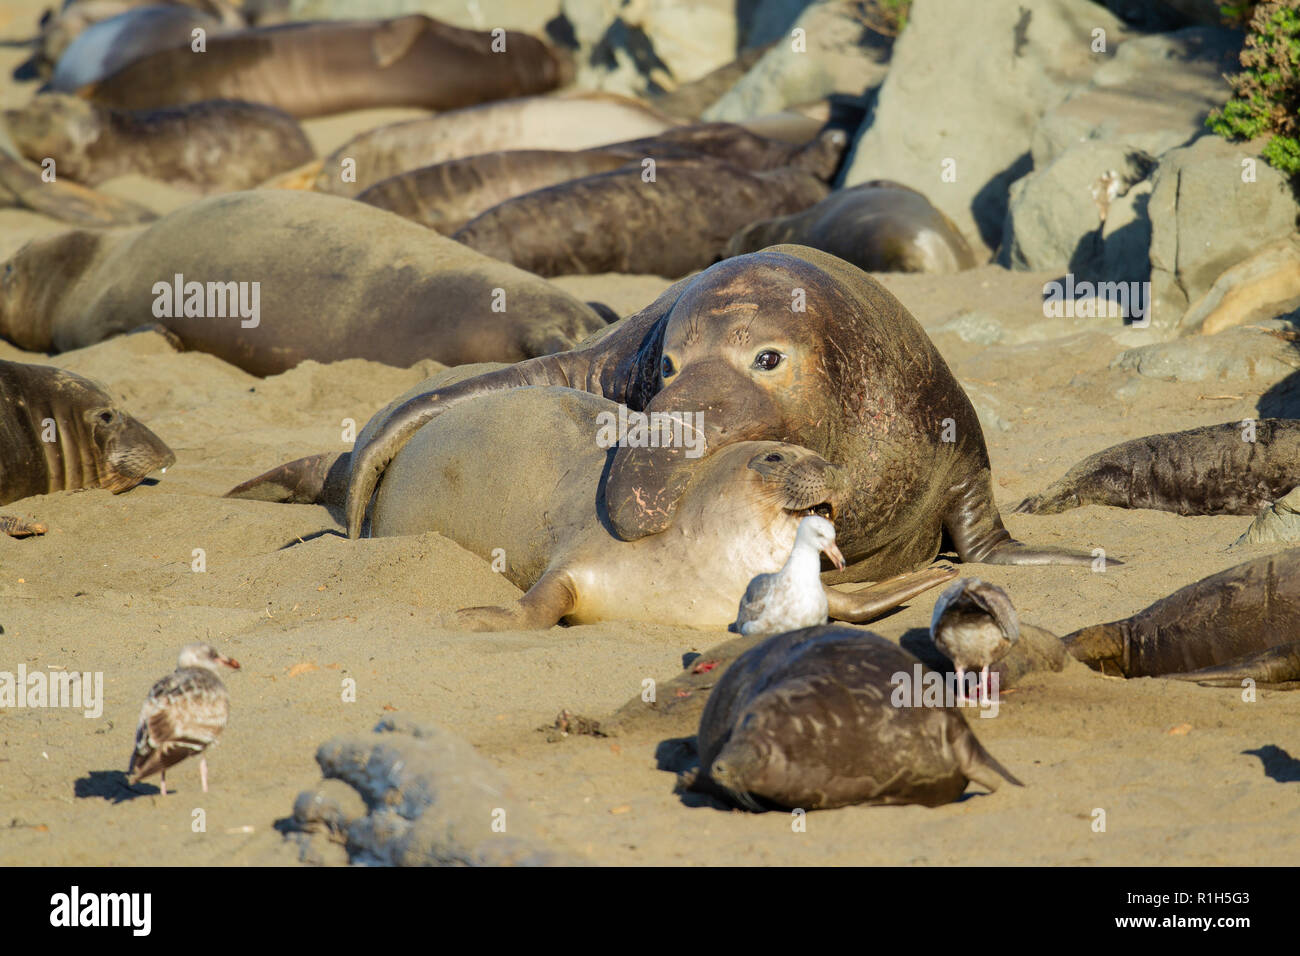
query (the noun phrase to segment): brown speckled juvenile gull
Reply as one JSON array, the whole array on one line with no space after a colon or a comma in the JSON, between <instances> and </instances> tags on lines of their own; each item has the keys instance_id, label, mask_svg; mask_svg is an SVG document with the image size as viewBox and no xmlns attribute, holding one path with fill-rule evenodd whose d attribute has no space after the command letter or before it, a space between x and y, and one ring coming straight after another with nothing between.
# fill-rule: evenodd
<instances>
[{"instance_id":1,"label":"brown speckled juvenile gull","mask_svg":"<svg viewBox=\"0 0 1300 956\"><path fill-rule=\"evenodd\" d=\"M835 528L829 520L818 515L809 515L800 521L791 553L780 572L756 575L750 582L740 602L737 619L727 630L747 636L778 633L828 623L828 600L820 579L820 553L824 551L838 569L844 569L844 559L835 542Z\"/></svg>"},{"instance_id":2,"label":"brown speckled juvenile gull","mask_svg":"<svg viewBox=\"0 0 1300 956\"><path fill-rule=\"evenodd\" d=\"M229 702L226 688L217 674L218 663L238 670L240 663L222 655L208 643L194 643L181 648L176 671L154 684L142 707L128 772L133 784L159 771L161 793L166 796L165 770L194 754L200 754L217 741L228 720ZM205 756L200 759L200 773L203 793L208 791Z\"/></svg>"},{"instance_id":3,"label":"brown speckled juvenile gull","mask_svg":"<svg viewBox=\"0 0 1300 956\"><path fill-rule=\"evenodd\" d=\"M965 701L964 675L967 669L979 668L979 700L981 704L987 703L989 694L988 678L990 666L1006 655L1019 638L1018 617L1009 596L1000 588L976 578L963 578L956 581L943 591L936 602L930 628L933 644L953 662L956 671L958 703Z\"/></svg>"}]
</instances>

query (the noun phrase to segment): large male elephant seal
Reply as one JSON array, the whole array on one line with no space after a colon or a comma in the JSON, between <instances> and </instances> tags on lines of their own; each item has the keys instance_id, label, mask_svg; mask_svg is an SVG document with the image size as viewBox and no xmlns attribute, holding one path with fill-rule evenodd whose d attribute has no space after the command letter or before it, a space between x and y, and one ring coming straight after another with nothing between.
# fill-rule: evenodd
<instances>
[{"instance_id":1,"label":"large male elephant seal","mask_svg":"<svg viewBox=\"0 0 1300 956\"><path fill-rule=\"evenodd\" d=\"M78 230L32 240L5 265L0 284L0 336L27 350L58 351L82 347L151 322L164 326L186 349L208 352L257 375L276 374L310 358L321 362L360 357L404 367L428 357L451 365L484 360L515 361L569 348L605 324L595 311L544 281L474 252L391 214L339 198L291 191L257 190L206 199L184 207L144 229L107 233Z\"/></svg>"},{"instance_id":2,"label":"large male elephant seal","mask_svg":"<svg viewBox=\"0 0 1300 956\"><path fill-rule=\"evenodd\" d=\"M1182 515L1253 515L1300 484L1300 421L1288 419L1265 419L1228 423L1142 437L1107 448L1084 459L1041 493L1027 498L1016 507L1018 513L1051 514L1091 504L1167 511Z\"/></svg>"},{"instance_id":3,"label":"large male elephant seal","mask_svg":"<svg viewBox=\"0 0 1300 956\"><path fill-rule=\"evenodd\" d=\"M763 137L735 124L719 123L677 128L655 136L581 150L506 150L455 159L392 176L362 191L358 200L396 213L449 236L474 217L511 198L556 185L624 167L641 172L643 159L706 157L722 160L755 171L792 166L828 181L837 169L847 138L842 131L832 129L808 144L791 144Z\"/></svg>"},{"instance_id":4,"label":"large male elephant seal","mask_svg":"<svg viewBox=\"0 0 1300 956\"><path fill-rule=\"evenodd\" d=\"M892 272L953 273L976 265L974 254L956 226L920 192L894 182L879 180L837 191L810 208L785 216L750 223L732 236L725 252L730 257L785 243L807 245L838 256L869 272Z\"/></svg>"},{"instance_id":5,"label":"large male elephant seal","mask_svg":"<svg viewBox=\"0 0 1300 956\"><path fill-rule=\"evenodd\" d=\"M310 162L315 152L295 119L282 111L257 104L231 101L211 101L171 109L136 111L110 109L66 94L41 94L19 109L5 111L4 118L13 140L26 157L36 163L52 158L58 176L91 186L130 172L182 186L227 192L250 189L275 175Z\"/></svg>"},{"instance_id":6,"label":"large male elephant seal","mask_svg":"<svg viewBox=\"0 0 1300 956\"><path fill-rule=\"evenodd\" d=\"M455 626L478 630L546 628L564 619L577 624L617 618L698 627L726 627L753 576L778 570L791 550L801 516L812 513L834 514L847 490L843 473L809 450L776 442L738 442L690 465L692 476L672 530L630 542L620 541L610 529L598 496L617 435L618 404L587 392L555 387L511 390L460 405L422 428L391 464L375 503L371 526L374 536L438 532L486 559L503 554L505 577L528 592L516 606L463 609L454 619ZM937 568L902 576L854 594L826 588L830 616L843 620L865 620L953 577L952 568ZM694 427L689 419L670 424L662 437Z\"/></svg>"},{"instance_id":7,"label":"large male elephant seal","mask_svg":"<svg viewBox=\"0 0 1300 956\"><path fill-rule=\"evenodd\" d=\"M889 292L864 272L835 257L806 247L782 246L725 261L669 288L651 305L570 352L525 362L428 391L403 403L352 453L346 517L350 536L358 536L374 488L394 455L421 426L450 407L490 391L533 385L563 385L599 394L639 411L702 412L707 454L738 440L777 440L800 444L849 472L852 490L835 520L839 547L851 564L840 580L882 579L932 562L946 534L961 560L1006 564L1089 564L1089 556L1013 541L998 515L983 435L972 404L919 324ZM613 531L626 541L667 529L691 474L683 448L618 448L603 495Z\"/></svg>"},{"instance_id":8,"label":"large male elephant seal","mask_svg":"<svg viewBox=\"0 0 1300 956\"><path fill-rule=\"evenodd\" d=\"M698 733L699 772L681 781L691 788L720 791L738 805L755 811L772 807L811 810L853 805L918 804L935 807L958 799L971 780L995 792L1003 779L1017 786L1023 785L983 748L958 708L899 705L900 675L909 681L922 669L918 659L871 631L824 625L778 634L741 655L719 680L706 702Z\"/></svg>"},{"instance_id":9,"label":"large male elephant seal","mask_svg":"<svg viewBox=\"0 0 1300 956\"><path fill-rule=\"evenodd\" d=\"M455 241L541 276L613 272L647 273L674 278L708 266L722 256L727 240L736 229L757 216L777 215L803 209L825 196L829 190L821 179L801 170L786 168L756 172L715 160L684 159L658 161L652 169L637 165L553 186L510 199L477 216L452 235Z\"/></svg>"},{"instance_id":10,"label":"large male elephant seal","mask_svg":"<svg viewBox=\"0 0 1300 956\"><path fill-rule=\"evenodd\" d=\"M314 185L316 190L350 197L387 178L437 163L495 151L529 149L576 150L643 137L657 136L678 123L632 98L601 92L583 92L527 97L477 105L422 118L387 125L363 132L342 145L324 160Z\"/></svg>"},{"instance_id":11,"label":"large male elephant seal","mask_svg":"<svg viewBox=\"0 0 1300 956\"><path fill-rule=\"evenodd\" d=\"M152 431L118 407L103 389L79 375L51 367L0 360L0 505L35 495L86 488L102 488L117 494L133 488L155 470L168 468L175 460L174 454ZM12 517L0 516L0 531L16 536L43 532L41 526Z\"/></svg>"},{"instance_id":12,"label":"large male elephant seal","mask_svg":"<svg viewBox=\"0 0 1300 956\"><path fill-rule=\"evenodd\" d=\"M217 99L234 99L269 104L301 118L367 108L401 106L446 110L492 100L553 90L567 81L573 70L565 55L528 35L503 30L499 35L456 28L417 14L386 20L304 22L250 29L207 38L205 52L195 52L189 42L136 59L116 72L77 91L98 103L128 109L150 109Z\"/></svg>"},{"instance_id":13,"label":"large male elephant seal","mask_svg":"<svg viewBox=\"0 0 1300 956\"><path fill-rule=\"evenodd\" d=\"M1291 650L1276 651L1300 636L1300 548L1295 548L1241 564L1186 586L1125 620L1085 627L1062 639L1073 656L1103 673L1127 677L1170 676L1196 680L1230 674L1249 675L1262 682L1300 681L1300 658ZM1224 668L1216 673L1205 672L1210 668Z\"/></svg>"}]
</instances>

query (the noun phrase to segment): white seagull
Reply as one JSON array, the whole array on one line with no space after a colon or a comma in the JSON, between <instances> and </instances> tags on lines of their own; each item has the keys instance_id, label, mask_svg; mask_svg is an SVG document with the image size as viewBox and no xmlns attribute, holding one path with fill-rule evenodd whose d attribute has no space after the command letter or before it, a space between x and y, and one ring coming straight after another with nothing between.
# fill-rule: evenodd
<instances>
[{"instance_id":1,"label":"white seagull","mask_svg":"<svg viewBox=\"0 0 1300 956\"><path fill-rule=\"evenodd\" d=\"M727 630L747 636L778 633L828 623L828 602L821 580L820 552L824 552L839 570L845 566L844 559L835 542L835 528L829 520L817 515L808 515L800 521L791 553L779 572L756 575L750 582L740 602L737 619Z\"/></svg>"}]
</instances>

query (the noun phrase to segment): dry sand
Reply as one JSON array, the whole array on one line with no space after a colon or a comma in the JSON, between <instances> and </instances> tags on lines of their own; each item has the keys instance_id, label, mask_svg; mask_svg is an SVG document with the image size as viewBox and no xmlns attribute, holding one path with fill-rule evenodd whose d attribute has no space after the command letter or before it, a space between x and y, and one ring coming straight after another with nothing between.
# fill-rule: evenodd
<instances>
[{"instance_id":1,"label":"dry sand","mask_svg":"<svg viewBox=\"0 0 1300 956\"><path fill-rule=\"evenodd\" d=\"M32 498L3 508L49 524L44 539L0 541L0 670L63 668L104 673L106 702L98 720L64 709L5 710L0 716L0 864L284 864L298 861L297 847L276 831L298 792L319 779L313 751L332 734L364 732L389 713L440 724L463 735L505 771L555 846L602 864L1059 864L1277 864L1293 862L1300 843L1300 761L1251 755L1269 745L1300 755L1300 694L1264 690L1249 704L1236 692L1161 680L1107 679L1077 665L1058 675L1034 675L1005 695L998 718L972 721L980 740L1027 784L937 808L852 808L811 814L806 833L793 833L786 814L753 815L684 806L655 762L658 733L548 743L539 731L562 707L599 718L638 693L643 679L676 676L684 653L704 650L729 636L722 632L616 623L494 635L453 634L430 625L440 612L519 596L486 562L438 536L348 542L325 508L223 500L218 496L243 479L298 455L343 448L343 419L358 423L434 368L395 369L367 361L310 364L262 381L204 354L175 354L157 335L141 333L50 358L0 345L0 358L56 364L97 379L176 450L178 462L161 480L116 497L100 490ZM972 395L1008 426L987 429L1000 507L1007 511L1089 452L1144 434L1250 417L1269 381L1171 384L1108 369L1111 358L1146 335L1106 319L1046 320L1039 304L1044 277L986 267L953 277L880 276L927 328ZM1104 549L1128 563L1101 574L1075 568L966 568L1008 589L1025 620L1058 632L1129 615L1183 585L1267 551L1224 552L1250 520L1089 507L1055 516L1007 516L1011 531L1026 542ZM245 665L225 678L233 701L230 726L209 760L212 792L200 794L194 761L172 771L173 797L129 796L121 787L139 706L152 681L171 670L181 644L207 639ZM646 304L669 283L654 277L597 276L558 280L566 289L626 312ZM1008 331L1003 343L981 347L938 328L963 308L994 316ZM33 214L0 209L0 254L61 225ZM308 123L321 150L395 112L385 111ZM166 211L189 197L146 181L122 180L108 190ZM927 623L932 601L926 596L872 628L892 640ZM0 14L0 34L19 36L39 5L23 3ZM9 83L0 102L22 102L32 90ZM356 679L357 702L341 702L341 682ZM191 832L192 810L206 810L207 832ZM3 49L0 64L6 76L22 52ZM1093 832L1095 808L1107 811L1106 832ZM205 550L206 571L191 570L196 548Z\"/></svg>"}]
</instances>

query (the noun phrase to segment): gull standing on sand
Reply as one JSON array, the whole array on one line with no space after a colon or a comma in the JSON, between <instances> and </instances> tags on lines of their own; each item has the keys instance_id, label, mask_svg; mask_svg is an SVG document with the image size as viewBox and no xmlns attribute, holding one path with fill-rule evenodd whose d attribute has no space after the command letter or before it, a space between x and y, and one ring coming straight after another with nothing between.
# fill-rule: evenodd
<instances>
[{"instance_id":1,"label":"gull standing on sand","mask_svg":"<svg viewBox=\"0 0 1300 956\"><path fill-rule=\"evenodd\" d=\"M747 636L773 634L828 623L828 602L820 577L820 553L824 552L839 570L845 567L844 559L835 542L835 528L829 520L818 515L808 515L800 521L791 553L779 572L758 575L751 580L740 603L737 619L727 630Z\"/></svg>"},{"instance_id":2,"label":"gull standing on sand","mask_svg":"<svg viewBox=\"0 0 1300 956\"><path fill-rule=\"evenodd\" d=\"M956 669L958 705L965 702L964 676L967 669L979 668L978 702L982 705L988 703L989 691L988 681L990 666L1004 657L1019 638L1018 617L1009 596L1000 588L976 578L963 578L954 582L941 593L934 608L930 630L934 646L951 660Z\"/></svg>"},{"instance_id":3,"label":"gull standing on sand","mask_svg":"<svg viewBox=\"0 0 1300 956\"><path fill-rule=\"evenodd\" d=\"M237 670L240 663L222 655L208 643L194 643L181 648L176 671L154 684L142 707L129 767L130 782L134 784L159 771L161 795L166 795L165 770L194 754L202 754L210 746L216 743L227 722L229 710L229 698L225 687L217 673L219 663ZM208 792L206 758L201 755L200 774L203 792Z\"/></svg>"}]
</instances>

